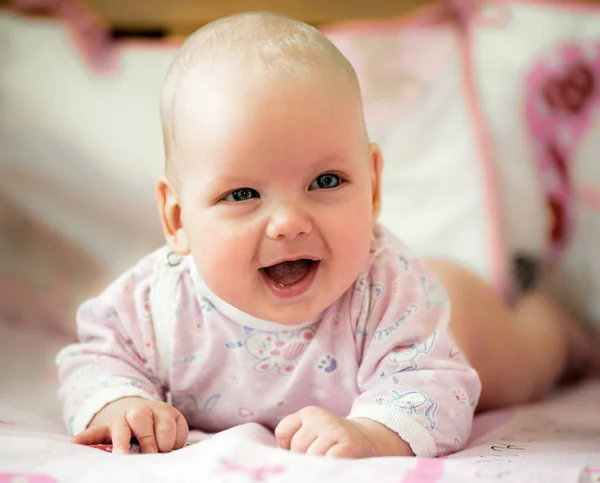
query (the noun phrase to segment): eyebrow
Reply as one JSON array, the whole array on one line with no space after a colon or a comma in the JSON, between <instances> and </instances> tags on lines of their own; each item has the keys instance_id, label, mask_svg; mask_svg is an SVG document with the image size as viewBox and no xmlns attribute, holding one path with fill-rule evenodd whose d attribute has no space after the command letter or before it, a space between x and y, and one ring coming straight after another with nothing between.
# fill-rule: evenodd
<instances>
[{"instance_id":1,"label":"eyebrow","mask_svg":"<svg viewBox=\"0 0 600 483\"><path fill-rule=\"evenodd\" d=\"M258 180L251 180L250 177L243 177L235 175L234 176L226 174L218 177L218 175L212 177L210 181L213 183L217 183L220 185L224 185L238 187L244 187L244 186L253 184Z\"/></svg>"}]
</instances>

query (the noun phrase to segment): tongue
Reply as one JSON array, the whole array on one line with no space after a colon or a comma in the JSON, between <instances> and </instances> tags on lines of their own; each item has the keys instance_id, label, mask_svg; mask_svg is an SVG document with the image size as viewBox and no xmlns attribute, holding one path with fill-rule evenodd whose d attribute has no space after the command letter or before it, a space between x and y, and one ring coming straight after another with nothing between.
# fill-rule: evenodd
<instances>
[{"instance_id":1,"label":"tongue","mask_svg":"<svg viewBox=\"0 0 600 483\"><path fill-rule=\"evenodd\" d=\"M269 267L265 267L264 270L267 275L272 281L281 286L285 287L293 285L304 278L308 272L312 264L312 261L304 259L299 260L283 262Z\"/></svg>"}]
</instances>

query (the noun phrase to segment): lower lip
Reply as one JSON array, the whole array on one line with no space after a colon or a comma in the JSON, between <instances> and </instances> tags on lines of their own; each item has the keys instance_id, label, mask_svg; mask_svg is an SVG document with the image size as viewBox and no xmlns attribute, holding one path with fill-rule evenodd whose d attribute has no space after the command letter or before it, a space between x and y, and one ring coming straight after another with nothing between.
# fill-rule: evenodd
<instances>
[{"instance_id":1,"label":"lower lip","mask_svg":"<svg viewBox=\"0 0 600 483\"><path fill-rule=\"evenodd\" d=\"M321 261L316 261L312 263L309 271L304 278L292 285L287 287L283 287L277 284L267 276L265 272L261 270L263 278L264 278L268 287L274 295L280 298L286 299L300 296L307 292L311 288L319 267Z\"/></svg>"}]
</instances>

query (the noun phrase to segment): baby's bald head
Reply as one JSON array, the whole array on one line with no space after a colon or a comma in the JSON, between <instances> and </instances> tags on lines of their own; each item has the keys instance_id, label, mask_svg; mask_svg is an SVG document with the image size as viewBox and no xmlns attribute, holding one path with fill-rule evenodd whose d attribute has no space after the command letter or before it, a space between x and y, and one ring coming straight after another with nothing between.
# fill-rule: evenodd
<instances>
[{"instance_id":1,"label":"baby's bald head","mask_svg":"<svg viewBox=\"0 0 600 483\"><path fill-rule=\"evenodd\" d=\"M382 159L376 146L369 143L357 77L348 60L317 29L283 16L265 13L251 13L225 18L201 28L188 39L175 59L165 81L161 107L168 172L157 182L157 199L165 235L172 249L181 256L191 254L200 276L217 297L245 313L261 319L295 325L326 309L354 283L367 262L373 235L373 224L379 212L379 176ZM263 270L284 257L307 253L313 259L327 259L322 263L309 264L314 278L303 292L285 292L288 287L275 286Z\"/></svg>"},{"instance_id":2,"label":"baby's bald head","mask_svg":"<svg viewBox=\"0 0 600 483\"><path fill-rule=\"evenodd\" d=\"M236 15L217 20L199 29L188 38L176 56L165 79L161 99L161 115L167 163L167 175L170 170L173 144L176 140L176 130L178 106L186 104L180 92L191 72L198 73L197 79L206 79L224 72L236 77L241 81L259 75L267 79L292 79L301 80L332 75L333 83L345 78L360 103L360 92L356 75L352 66L336 47L316 28L290 18L272 13L257 12ZM200 90L204 88L201 82L193 87Z\"/></svg>"}]
</instances>

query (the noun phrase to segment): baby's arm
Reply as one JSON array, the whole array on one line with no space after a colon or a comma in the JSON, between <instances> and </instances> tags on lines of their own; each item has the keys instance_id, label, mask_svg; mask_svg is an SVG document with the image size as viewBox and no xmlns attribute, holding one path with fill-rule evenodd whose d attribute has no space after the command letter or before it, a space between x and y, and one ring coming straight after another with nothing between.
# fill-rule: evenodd
<instances>
[{"instance_id":1,"label":"baby's arm","mask_svg":"<svg viewBox=\"0 0 600 483\"><path fill-rule=\"evenodd\" d=\"M152 257L148 257L112 284L104 293L82 305L77 314L78 342L62 350L57 359L61 387L59 394L63 402L65 417L71 434L80 435L73 441L89 444L112 441L118 452L128 444L127 431L133 432L129 436L141 437L147 450L169 446L143 437L148 420L157 422L163 419L164 410L176 424L166 423L170 428L174 425L178 433L184 430L178 427L179 412L163 401L165 394L159 378L154 345L154 335L149 311L148 298L154 265Z\"/></svg>"},{"instance_id":2,"label":"baby's arm","mask_svg":"<svg viewBox=\"0 0 600 483\"><path fill-rule=\"evenodd\" d=\"M448 333L449 306L445 292L419 260L408 260L400 245L398 252L388 248L377 255L368 274L355 284L350 313L356 314L355 333L359 363L358 386L362 394L356 399L349 418L341 418L323 408L307 407L284 418L275 430L279 446L300 453L354 458L380 456L440 456L459 450L466 442L470 432L474 410L480 391L480 382L474 370L469 367Z\"/></svg>"},{"instance_id":3,"label":"baby's arm","mask_svg":"<svg viewBox=\"0 0 600 483\"><path fill-rule=\"evenodd\" d=\"M408 444L415 456L434 457L458 451L466 442L470 433L474 409L480 393L480 383L476 373L466 362L453 341L448 329L449 315L449 304L443 290L418 259L408 261L406 257L376 260L369 279L364 285L363 311L369 314L359 321L357 329L357 341L363 340L358 382L361 393L354 404L349 418L361 422L367 419L391 429Z\"/></svg>"}]
</instances>

